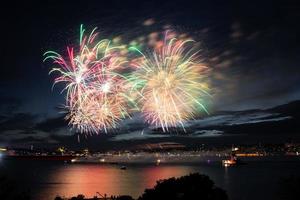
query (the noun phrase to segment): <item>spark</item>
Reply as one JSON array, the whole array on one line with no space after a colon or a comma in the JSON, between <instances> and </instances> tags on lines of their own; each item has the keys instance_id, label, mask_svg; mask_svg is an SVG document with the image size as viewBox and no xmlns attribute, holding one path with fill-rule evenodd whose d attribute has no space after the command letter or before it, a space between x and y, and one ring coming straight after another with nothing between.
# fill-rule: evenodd
<instances>
[{"instance_id":1,"label":"spark","mask_svg":"<svg viewBox=\"0 0 300 200\"><path fill-rule=\"evenodd\" d=\"M133 47L130 49L136 51L142 55L143 59L139 59L132 65L137 69L133 73L130 79L138 92L137 101L141 108L142 113L146 122L157 127L161 127L164 132L169 130L169 127L175 127L179 125L184 129L184 122L192 118L201 111L208 112L203 102L204 101L204 97L209 96L207 85L204 81L205 74L208 68L204 64L200 62L197 56L198 52L194 52L192 48L188 48L188 44L194 42L191 40L178 40L174 38L167 39L167 33L165 39L159 49L154 49L151 54L147 55L143 54L140 50Z\"/></svg>"},{"instance_id":2,"label":"spark","mask_svg":"<svg viewBox=\"0 0 300 200\"><path fill-rule=\"evenodd\" d=\"M98 34L95 27L89 35L85 35L85 30L81 24L79 44L78 48L71 47L67 47L67 54L66 58L59 54L53 51L49 51L44 54L45 60L52 59L55 66L51 69L50 73L55 73L56 77L53 84L64 83L65 87L62 91L66 91L66 102L65 106L68 111L66 118L73 127L83 133L100 133L103 129L106 133L110 128L116 128L118 121L125 117L129 116L128 97L126 94L129 86L125 76L120 73L126 62L126 57L122 56L121 51L125 48L122 46L112 46L110 41L106 39L101 40L97 42L96 38Z\"/></svg>"}]
</instances>

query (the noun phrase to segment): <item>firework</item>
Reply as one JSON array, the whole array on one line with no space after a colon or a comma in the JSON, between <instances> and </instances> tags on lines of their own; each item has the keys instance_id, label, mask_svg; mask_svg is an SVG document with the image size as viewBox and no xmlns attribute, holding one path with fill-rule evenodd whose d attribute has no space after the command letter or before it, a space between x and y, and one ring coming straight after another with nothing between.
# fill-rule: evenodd
<instances>
[{"instance_id":1,"label":"firework","mask_svg":"<svg viewBox=\"0 0 300 200\"><path fill-rule=\"evenodd\" d=\"M55 79L54 84L61 83L65 84L64 90L66 90L66 107L68 111L66 118L73 127L77 128L80 132L87 133L97 133L102 130L106 131L110 128L115 128L119 120L125 116L129 116L127 104L128 97L126 93L128 85L125 77L119 73L127 59L119 53L125 47L119 46L111 46L110 41L106 40L96 41L97 33L95 32L96 28L87 36L81 25L80 30L79 46L76 52L73 47L67 47L67 59L53 51L46 51L44 60L51 59L56 66L49 72L59 74Z\"/></svg>"},{"instance_id":2,"label":"firework","mask_svg":"<svg viewBox=\"0 0 300 200\"><path fill-rule=\"evenodd\" d=\"M143 59L139 59L131 64L137 69L133 73L130 79L133 83L134 88L138 91L137 100L146 122L157 127L161 127L163 131L168 131L168 128L180 125L184 128L184 122L187 120L192 118L202 110L207 111L203 103L203 98L208 95L207 88L207 84L203 82L207 69L199 60L193 46L189 48L188 44L194 42L191 40L178 40L175 38L167 38L167 33L165 39L162 43L159 48L154 49L152 53L147 56L142 53L138 49L130 48L137 51L143 56Z\"/></svg>"}]
</instances>

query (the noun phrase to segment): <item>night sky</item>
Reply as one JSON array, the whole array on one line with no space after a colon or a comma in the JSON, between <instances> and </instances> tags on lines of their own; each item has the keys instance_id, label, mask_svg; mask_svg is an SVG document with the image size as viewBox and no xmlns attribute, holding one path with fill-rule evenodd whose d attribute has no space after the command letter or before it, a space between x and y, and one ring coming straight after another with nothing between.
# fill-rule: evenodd
<instances>
[{"instance_id":1,"label":"night sky","mask_svg":"<svg viewBox=\"0 0 300 200\"><path fill-rule=\"evenodd\" d=\"M300 83L300 46L299 35L300 5L291 1L220 1L194 1L123 1L44 1L10 2L1 6L1 23L0 112L0 145L15 145L19 146L38 145L58 145L81 146L88 145L97 147L112 148L145 142L173 141L187 143L192 140L196 143L208 142L212 143L243 142L243 134L255 141L262 140L266 137L280 139L298 138L297 131L299 116ZM163 134L143 124L138 114L122 122L119 129L103 135L84 138L78 143L76 134L69 129L60 112L65 100L60 86L52 88L54 76L48 75L52 65L48 63L43 63L43 53L49 49L65 54L66 45L78 43L80 23L90 30L97 26L102 37L111 39L117 36L123 37L125 42L137 37L164 30L166 26L180 33L188 34L201 44L204 61L211 67L212 71L210 79L214 96L209 107L211 115L188 122L188 134L182 135L178 132ZM229 138L225 135L236 135ZM275 107L288 104L284 107Z\"/></svg>"}]
</instances>

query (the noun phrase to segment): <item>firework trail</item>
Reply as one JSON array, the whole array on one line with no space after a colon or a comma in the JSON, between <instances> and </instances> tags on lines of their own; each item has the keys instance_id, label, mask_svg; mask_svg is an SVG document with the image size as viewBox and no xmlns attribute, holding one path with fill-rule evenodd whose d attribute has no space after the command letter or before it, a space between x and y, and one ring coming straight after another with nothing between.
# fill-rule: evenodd
<instances>
[{"instance_id":1,"label":"firework trail","mask_svg":"<svg viewBox=\"0 0 300 200\"><path fill-rule=\"evenodd\" d=\"M174 127L180 125L184 128L184 122L187 120L192 118L201 111L207 111L203 103L204 97L209 95L207 91L207 84L203 81L208 68L203 65L199 60L194 49L187 45L194 42L191 40L178 40L175 38L169 38L166 32L165 39L160 47L153 50L152 54L146 55L134 47L130 49L140 52L143 58L131 63L136 69L129 80L133 82L133 86L138 92L136 97L142 113L146 122L157 127L161 127L164 132L169 130L170 127Z\"/></svg>"},{"instance_id":2,"label":"firework trail","mask_svg":"<svg viewBox=\"0 0 300 200\"><path fill-rule=\"evenodd\" d=\"M119 46L111 46L110 40L106 40L95 41L98 35L95 28L89 35L85 35L85 31L81 24L80 31L79 47L76 51L74 47L67 47L67 59L53 51L49 51L44 54L45 60L52 59L55 66L50 72L58 74L57 78L55 78L54 85L58 83L64 83L66 92L66 107L68 111L66 118L73 127L83 133L97 133L102 130L106 131L111 128L115 128L121 118L129 116L127 102L130 98L126 94L128 83L125 76L120 75L126 61L126 57L121 55L121 50L125 47Z\"/></svg>"}]
</instances>

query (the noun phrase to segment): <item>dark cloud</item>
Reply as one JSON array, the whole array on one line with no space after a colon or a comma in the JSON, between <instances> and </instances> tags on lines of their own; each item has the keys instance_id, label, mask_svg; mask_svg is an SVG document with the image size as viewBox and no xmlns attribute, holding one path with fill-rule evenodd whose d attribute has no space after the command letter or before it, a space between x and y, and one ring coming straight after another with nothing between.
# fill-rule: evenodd
<instances>
[{"instance_id":1,"label":"dark cloud","mask_svg":"<svg viewBox=\"0 0 300 200\"><path fill-rule=\"evenodd\" d=\"M0 113L3 114L9 114L13 112L15 112L21 107L22 103L23 102L19 99L14 97L0 96Z\"/></svg>"},{"instance_id":2,"label":"dark cloud","mask_svg":"<svg viewBox=\"0 0 300 200\"><path fill-rule=\"evenodd\" d=\"M40 144L47 143L48 144L52 142L48 140L48 137L47 139L32 137L34 136L30 136L28 137L21 138L17 139L14 139L14 144L20 144L24 145L28 144L26 145Z\"/></svg>"},{"instance_id":3,"label":"dark cloud","mask_svg":"<svg viewBox=\"0 0 300 200\"><path fill-rule=\"evenodd\" d=\"M217 113L211 116L207 116L199 119L191 120L185 123L185 128L186 132L177 130L183 127L177 126L176 131L172 131L164 133L161 129L157 129L149 127L144 127L144 128L126 133L116 135L109 139L112 141L145 140L158 139L169 139L174 137L196 139L221 137L226 137L231 134L242 135L240 134L259 135L261 134L266 135L282 134L283 132L287 134L296 134L297 130L294 128L300 119L297 111L300 107L300 101L265 110L255 109L257 110L235 111L225 111ZM274 126L277 130L272 130Z\"/></svg>"},{"instance_id":4,"label":"dark cloud","mask_svg":"<svg viewBox=\"0 0 300 200\"><path fill-rule=\"evenodd\" d=\"M60 116L58 117L46 119L36 124L34 128L38 130L41 130L47 132L51 132L59 130L61 128L65 128L67 125L67 123L63 116Z\"/></svg>"},{"instance_id":5,"label":"dark cloud","mask_svg":"<svg viewBox=\"0 0 300 200\"><path fill-rule=\"evenodd\" d=\"M13 112L8 114L7 114L0 117L0 141L11 144L33 144L38 143L42 144L55 143L59 142L53 138L52 139L52 135L59 135L58 137L66 135L73 135L67 128L67 124L63 119L63 117L50 118L46 118L42 116L34 115L30 113L23 113Z\"/></svg>"},{"instance_id":6,"label":"dark cloud","mask_svg":"<svg viewBox=\"0 0 300 200\"><path fill-rule=\"evenodd\" d=\"M35 120L37 119L37 116L35 116L29 113L14 113L14 114L3 117L0 123L0 129L1 131L12 130L18 129L19 130L27 130L33 128L35 124Z\"/></svg>"},{"instance_id":7,"label":"dark cloud","mask_svg":"<svg viewBox=\"0 0 300 200\"><path fill-rule=\"evenodd\" d=\"M163 132L161 129L145 125L139 113L132 118L124 120L119 126L119 129L105 133L86 137L83 135L76 134L67 127L66 122L62 116L55 118L46 118L42 120L38 117L23 113L17 113L1 123L0 141L15 144L30 144L41 145L45 144L58 145L65 145L74 148L79 148L87 146L97 149L112 149L126 148L141 143L163 141L182 142L186 142L186 144L213 141L217 142L227 141L229 137L236 141L243 142L241 136L250 137L254 141L263 136L271 136L274 140L284 133L288 137L297 137L297 131L295 128L300 121L300 116L299 111L300 105L300 101L296 101L289 104L284 105L265 110L227 111L218 112L212 115L189 121L185 123L185 133L181 127L171 128L169 132Z\"/></svg>"}]
</instances>

